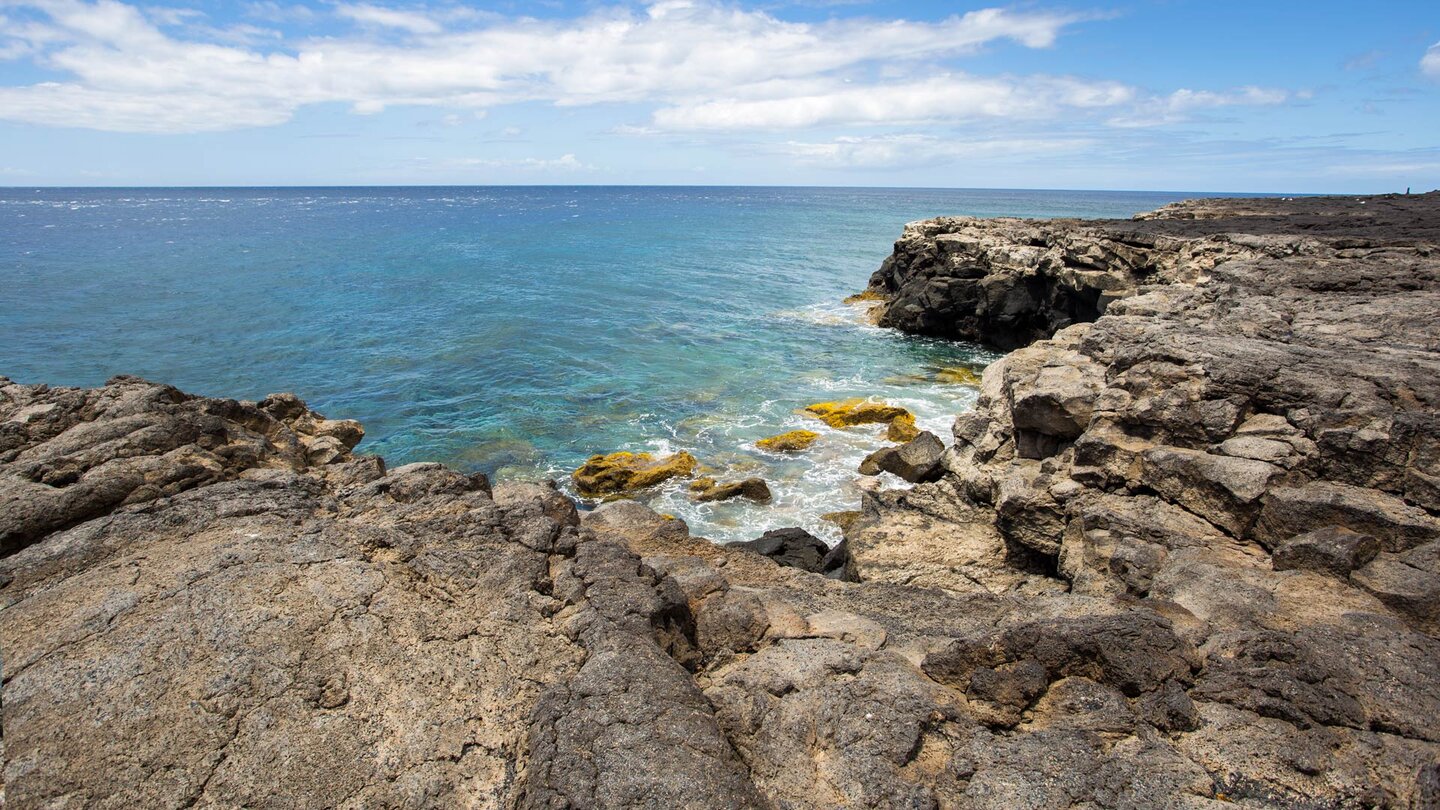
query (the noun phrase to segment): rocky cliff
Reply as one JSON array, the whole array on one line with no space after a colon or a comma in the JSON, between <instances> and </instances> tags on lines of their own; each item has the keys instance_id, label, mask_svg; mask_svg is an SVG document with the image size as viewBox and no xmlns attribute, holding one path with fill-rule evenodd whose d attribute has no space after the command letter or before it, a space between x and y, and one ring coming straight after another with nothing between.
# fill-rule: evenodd
<instances>
[{"instance_id":1,"label":"rocky cliff","mask_svg":"<svg viewBox=\"0 0 1440 810\"><path fill-rule=\"evenodd\" d=\"M826 578L689 536L684 524L622 500L585 514L544 484L498 485L430 464L387 470L380 459L353 454L360 426L322 417L287 395L250 403L196 397L130 377L90 391L0 382L0 647L3 651L4 791L11 806L504 807L1433 807L1440 802L1440 491L1439 262L1428 198L1387 201L1373 222L1309 207L1290 223L1280 202L1226 217L1225 202L1166 211L1167 219L1098 223L941 220L911 226L876 280L891 324L1013 345L1039 339L986 370L979 408L960 417L940 481L870 493L846 535L859 583Z\"/></svg>"}]
</instances>

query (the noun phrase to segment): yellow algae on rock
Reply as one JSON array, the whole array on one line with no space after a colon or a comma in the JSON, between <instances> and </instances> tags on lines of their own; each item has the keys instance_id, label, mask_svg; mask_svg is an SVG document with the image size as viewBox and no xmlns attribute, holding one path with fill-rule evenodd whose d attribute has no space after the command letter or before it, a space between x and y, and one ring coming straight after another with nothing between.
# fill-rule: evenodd
<instances>
[{"instance_id":1,"label":"yellow algae on rock","mask_svg":"<svg viewBox=\"0 0 1440 810\"><path fill-rule=\"evenodd\" d=\"M866 302L882 302L888 300L888 296L878 290L870 289L864 291L847 297L842 301L846 304L852 304Z\"/></svg>"},{"instance_id":2,"label":"yellow algae on rock","mask_svg":"<svg viewBox=\"0 0 1440 810\"><path fill-rule=\"evenodd\" d=\"M819 438L819 434L808 430L795 430L759 440L755 444L760 449L775 452L793 452L806 449Z\"/></svg>"},{"instance_id":3,"label":"yellow algae on rock","mask_svg":"<svg viewBox=\"0 0 1440 810\"><path fill-rule=\"evenodd\" d=\"M916 426L915 417L907 412L891 420L887 428L886 439L893 442L907 442L917 437L920 432Z\"/></svg>"},{"instance_id":4,"label":"yellow algae on rock","mask_svg":"<svg viewBox=\"0 0 1440 810\"><path fill-rule=\"evenodd\" d=\"M936 372L935 379L940 382L945 383L979 386L981 382L980 374L969 368L963 367L945 367Z\"/></svg>"},{"instance_id":5,"label":"yellow algae on rock","mask_svg":"<svg viewBox=\"0 0 1440 810\"><path fill-rule=\"evenodd\" d=\"M715 486L716 480L711 477L701 477L693 480L689 486L690 491L695 492L706 490Z\"/></svg>"},{"instance_id":6,"label":"yellow algae on rock","mask_svg":"<svg viewBox=\"0 0 1440 810\"><path fill-rule=\"evenodd\" d=\"M816 403L806 407L805 412L819 418L831 427L839 428L869 423L885 423L890 422L898 417L911 415L906 408L855 398L841 401Z\"/></svg>"},{"instance_id":7,"label":"yellow algae on rock","mask_svg":"<svg viewBox=\"0 0 1440 810\"><path fill-rule=\"evenodd\" d=\"M607 455L594 455L572 474L572 480L580 494L590 497L628 492L653 486L673 477L690 476L695 470L698 461L690 454L682 451L658 460L648 453L617 452Z\"/></svg>"}]
</instances>

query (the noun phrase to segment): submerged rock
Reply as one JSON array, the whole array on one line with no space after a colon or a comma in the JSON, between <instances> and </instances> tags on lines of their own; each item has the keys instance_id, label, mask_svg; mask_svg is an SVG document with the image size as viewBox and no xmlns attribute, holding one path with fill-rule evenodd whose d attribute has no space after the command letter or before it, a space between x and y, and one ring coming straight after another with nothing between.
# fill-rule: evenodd
<instances>
[{"instance_id":1,"label":"submerged rock","mask_svg":"<svg viewBox=\"0 0 1440 810\"><path fill-rule=\"evenodd\" d=\"M817 417L831 427L840 428L869 423L887 423L903 416L910 416L909 411L901 407L855 398L841 401L816 403L805 407L804 412Z\"/></svg>"},{"instance_id":2,"label":"submerged rock","mask_svg":"<svg viewBox=\"0 0 1440 810\"><path fill-rule=\"evenodd\" d=\"M694 498L700 502L708 502L726 500L738 497L743 497L758 503L769 503L772 499L772 493L764 480L756 476L733 482L717 482L712 478L697 479L689 486Z\"/></svg>"},{"instance_id":3,"label":"submerged rock","mask_svg":"<svg viewBox=\"0 0 1440 810\"><path fill-rule=\"evenodd\" d=\"M978 387L981 383L981 376L971 368L963 367L948 367L938 370L935 375L936 380L943 383L965 385Z\"/></svg>"},{"instance_id":4,"label":"submerged rock","mask_svg":"<svg viewBox=\"0 0 1440 810\"><path fill-rule=\"evenodd\" d=\"M778 435L758 440L755 444L760 449L775 452L794 452L806 449L810 446L819 438L820 434L812 431L802 429L789 431Z\"/></svg>"},{"instance_id":5,"label":"submerged rock","mask_svg":"<svg viewBox=\"0 0 1440 810\"><path fill-rule=\"evenodd\" d=\"M572 480L581 494L590 497L626 493L650 487L674 477L686 477L693 474L697 466L697 460L690 454L684 451L656 459L649 453L620 452L593 456L572 474Z\"/></svg>"}]
</instances>

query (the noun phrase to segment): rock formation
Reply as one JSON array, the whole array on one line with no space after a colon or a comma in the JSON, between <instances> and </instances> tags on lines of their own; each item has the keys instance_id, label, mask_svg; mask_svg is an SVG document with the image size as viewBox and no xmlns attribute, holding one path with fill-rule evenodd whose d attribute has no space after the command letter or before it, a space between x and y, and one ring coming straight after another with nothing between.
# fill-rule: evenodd
<instances>
[{"instance_id":1,"label":"rock formation","mask_svg":"<svg viewBox=\"0 0 1440 810\"><path fill-rule=\"evenodd\" d=\"M868 490L860 515L846 515L846 582L690 536L684 523L621 500L586 513L546 484L498 484L427 463L390 470L377 458L353 454L359 426L318 416L291 396L250 403L200 398L129 377L90 391L0 383L0 647L4 653L4 796L8 806L1137 808L1146 807L1434 807L1440 800L1440 356L1440 200L1355 200L1207 202L1131 223L939 220L910 226L872 294L898 326L1025 346L985 370L977 409L958 418L941 479L907 488ZM766 541L783 557L808 542L790 535Z\"/></svg>"}]
</instances>

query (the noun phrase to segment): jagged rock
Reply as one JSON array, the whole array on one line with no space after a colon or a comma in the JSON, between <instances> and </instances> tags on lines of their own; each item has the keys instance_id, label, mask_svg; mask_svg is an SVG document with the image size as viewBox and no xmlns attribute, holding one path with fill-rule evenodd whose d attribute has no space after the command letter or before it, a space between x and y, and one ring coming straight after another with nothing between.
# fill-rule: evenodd
<instances>
[{"instance_id":1,"label":"jagged rock","mask_svg":"<svg viewBox=\"0 0 1440 810\"><path fill-rule=\"evenodd\" d=\"M1301 534L1277 544L1272 551L1272 562L1276 570L1304 569L1346 577L1352 571L1370 562L1380 550L1380 544L1374 537L1354 532L1344 528L1332 526Z\"/></svg>"},{"instance_id":2,"label":"jagged rock","mask_svg":"<svg viewBox=\"0 0 1440 810\"><path fill-rule=\"evenodd\" d=\"M900 446L883 448L867 456L860 464L859 471L866 475L875 475L881 472L890 472L911 483L921 483L938 479L943 472L942 457L946 448L935 435L927 431L919 433L917 437Z\"/></svg>"},{"instance_id":3,"label":"jagged rock","mask_svg":"<svg viewBox=\"0 0 1440 810\"><path fill-rule=\"evenodd\" d=\"M498 484L429 463L388 470L378 459L330 454L357 434L278 396L264 406L199 398L126 377L94 391L0 384L0 518L8 544L0 559L0 647L5 653L4 798L16 806L992 807L1426 807L1440 791L1440 542L1433 533L1439 463L1436 198L1373 198L1364 219L1323 214L1354 199L1283 202L1198 203L1194 218L1122 223L971 222L911 247L962 283L947 307L976 289L1008 307L945 318L1046 333L1093 297L1099 320L1073 325L986 370L976 410L958 419L941 479L909 488L866 487L844 547L808 551L860 581L840 582L703 539L638 503L617 501L582 514L551 485ZM1347 577L1276 564L1296 536L1337 526L1376 537L1384 550ZM1014 422L1014 391L1055 367L1082 368L1088 421L1056 395L1056 420Z\"/></svg>"},{"instance_id":4,"label":"jagged rock","mask_svg":"<svg viewBox=\"0 0 1440 810\"><path fill-rule=\"evenodd\" d=\"M805 407L804 412L820 419L831 427L840 428L869 423L888 423L900 417L910 415L905 408L856 398L835 402L816 403Z\"/></svg>"},{"instance_id":5,"label":"jagged rock","mask_svg":"<svg viewBox=\"0 0 1440 810\"><path fill-rule=\"evenodd\" d=\"M772 499L771 491L765 481L757 477L753 477L735 482L717 482L711 478L698 479L690 485L695 500L702 502L718 501L741 497L760 503L769 503Z\"/></svg>"},{"instance_id":6,"label":"jagged rock","mask_svg":"<svg viewBox=\"0 0 1440 810\"><path fill-rule=\"evenodd\" d=\"M758 440L755 445L760 449L774 452L794 452L806 449L819 438L819 434L809 430L793 430L782 434Z\"/></svg>"},{"instance_id":7,"label":"jagged rock","mask_svg":"<svg viewBox=\"0 0 1440 810\"><path fill-rule=\"evenodd\" d=\"M620 452L593 456L571 475L580 494L591 497L624 493L651 487L671 478L690 476L698 464L692 455L683 451L658 459L647 453Z\"/></svg>"}]
</instances>

